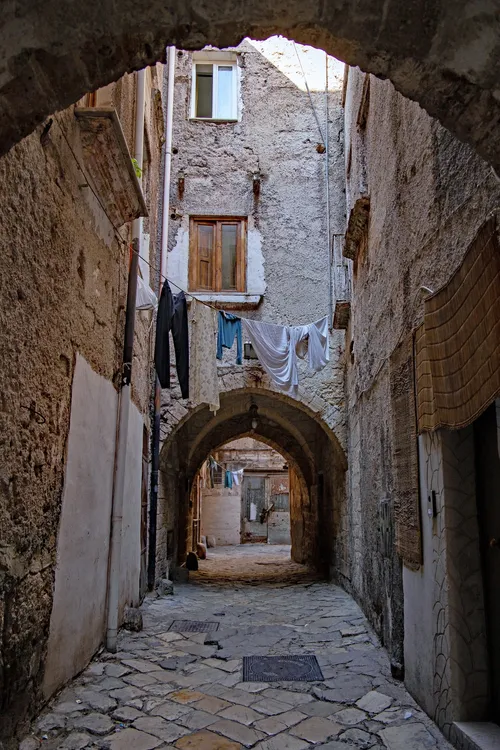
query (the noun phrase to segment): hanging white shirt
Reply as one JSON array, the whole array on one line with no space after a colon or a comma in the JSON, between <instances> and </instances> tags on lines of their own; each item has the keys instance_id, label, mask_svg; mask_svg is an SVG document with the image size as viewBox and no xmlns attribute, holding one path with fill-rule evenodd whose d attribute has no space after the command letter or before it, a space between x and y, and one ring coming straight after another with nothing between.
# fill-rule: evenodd
<instances>
[{"instance_id":1,"label":"hanging white shirt","mask_svg":"<svg viewBox=\"0 0 500 750\"><path fill-rule=\"evenodd\" d=\"M189 337L190 349L189 384L191 406L197 406L204 403L208 403L210 411L215 414L220 407L216 352L217 328L217 319L215 310L193 298L191 304L189 315L190 333Z\"/></svg>"},{"instance_id":2,"label":"hanging white shirt","mask_svg":"<svg viewBox=\"0 0 500 750\"><path fill-rule=\"evenodd\" d=\"M305 326L281 326L264 322L244 319L245 330L264 370L269 374L274 383L284 390L293 394L297 391L299 382L297 356L303 358L307 356L308 366L311 371L316 372L322 369L329 360L329 343L328 316Z\"/></svg>"},{"instance_id":3,"label":"hanging white shirt","mask_svg":"<svg viewBox=\"0 0 500 750\"><path fill-rule=\"evenodd\" d=\"M232 471L233 483L234 485L238 486L241 484L243 476L243 469L241 469L236 471Z\"/></svg>"}]
</instances>

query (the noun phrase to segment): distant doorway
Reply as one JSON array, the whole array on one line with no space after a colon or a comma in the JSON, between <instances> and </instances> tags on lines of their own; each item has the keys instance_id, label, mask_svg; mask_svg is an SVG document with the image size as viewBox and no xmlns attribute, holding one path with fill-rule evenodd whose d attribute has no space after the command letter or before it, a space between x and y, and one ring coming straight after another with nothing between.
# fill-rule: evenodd
<instances>
[{"instance_id":1,"label":"distant doorway","mask_svg":"<svg viewBox=\"0 0 500 750\"><path fill-rule=\"evenodd\" d=\"M488 637L491 707L491 719L500 725L500 453L500 429L499 425L500 409L500 400L496 401L474 423L477 504L480 530L480 543L483 566L483 573Z\"/></svg>"},{"instance_id":2,"label":"distant doorway","mask_svg":"<svg viewBox=\"0 0 500 750\"><path fill-rule=\"evenodd\" d=\"M270 544L290 544L290 520L289 479L288 472L283 472L270 475L246 474L243 480L241 530L241 543L255 542L266 542Z\"/></svg>"},{"instance_id":3,"label":"distant doorway","mask_svg":"<svg viewBox=\"0 0 500 750\"><path fill-rule=\"evenodd\" d=\"M210 455L198 475L198 491L192 499L195 520L200 519L200 541L206 540L208 547L247 544L291 545L290 498L290 483L288 467L284 456L265 443L252 437L244 437L224 445Z\"/></svg>"}]
</instances>

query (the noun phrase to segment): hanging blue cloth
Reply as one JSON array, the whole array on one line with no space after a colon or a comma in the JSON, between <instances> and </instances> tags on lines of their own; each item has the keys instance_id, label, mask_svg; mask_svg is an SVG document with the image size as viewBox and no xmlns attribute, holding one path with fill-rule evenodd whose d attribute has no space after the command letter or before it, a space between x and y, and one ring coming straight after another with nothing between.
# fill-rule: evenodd
<instances>
[{"instance_id":1,"label":"hanging blue cloth","mask_svg":"<svg viewBox=\"0 0 500 750\"><path fill-rule=\"evenodd\" d=\"M233 479L232 472L230 471L226 471L225 474L225 478L224 487L227 488L232 489L233 485Z\"/></svg>"},{"instance_id":2,"label":"hanging blue cloth","mask_svg":"<svg viewBox=\"0 0 500 750\"><path fill-rule=\"evenodd\" d=\"M223 356L222 348L226 348L231 349L233 345L235 336L237 343L237 355L236 364L242 365L242 330L241 319L230 313L219 310L218 317L217 355L217 359L221 360Z\"/></svg>"}]
</instances>

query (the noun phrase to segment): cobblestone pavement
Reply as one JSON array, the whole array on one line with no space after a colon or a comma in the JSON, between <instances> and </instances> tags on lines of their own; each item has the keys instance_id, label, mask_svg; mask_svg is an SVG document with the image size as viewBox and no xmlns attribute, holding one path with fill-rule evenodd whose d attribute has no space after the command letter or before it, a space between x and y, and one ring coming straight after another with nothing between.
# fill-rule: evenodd
<instances>
[{"instance_id":1,"label":"cobblestone pavement","mask_svg":"<svg viewBox=\"0 0 500 750\"><path fill-rule=\"evenodd\" d=\"M325 750L384 748L388 750L443 750L451 747L399 683L391 678L388 660L354 600L340 588L324 582L245 584L201 581L175 586L175 596L146 599L143 606L144 630L138 633L120 632L118 654L101 652L81 675L65 688L33 725L32 733L20 745L21 750L34 750L42 745L47 750L80 750L84 748L108 748L112 750L237 750L244 747L259 750L304 750L313 746ZM246 655L295 655L316 654L324 679L316 682L242 682L242 657ZM175 620L203 620L220 623L217 631L208 633L180 633L169 629ZM251 553L233 548L230 554L243 556Z\"/></svg>"},{"instance_id":2,"label":"cobblestone pavement","mask_svg":"<svg viewBox=\"0 0 500 750\"><path fill-rule=\"evenodd\" d=\"M235 546L208 548L207 560L199 560L199 570L195 573L191 573L191 581L208 581L226 582L233 581L258 584L264 582L288 583L312 581L317 579L317 575L305 566L292 561L290 557L290 545L277 545L255 544L250 543L239 546L235 555Z\"/></svg>"}]
</instances>

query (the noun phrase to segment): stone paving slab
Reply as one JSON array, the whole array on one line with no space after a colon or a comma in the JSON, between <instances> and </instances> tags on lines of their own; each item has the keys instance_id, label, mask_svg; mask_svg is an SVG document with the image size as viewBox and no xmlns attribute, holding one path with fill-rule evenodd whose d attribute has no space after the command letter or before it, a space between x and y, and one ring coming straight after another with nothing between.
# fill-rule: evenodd
<instances>
[{"instance_id":1,"label":"stone paving slab","mask_svg":"<svg viewBox=\"0 0 500 750\"><path fill-rule=\"evenodd\" d=\"M315 582L277 583L255 586L205 581L199 582L175 586L175 596L146 598L142 608L144 629L141 633L120 632L117 654L102 652L72 684L64 688L35 722L19 750L37 750L45 743L46 750L233 750L252 748L256 750L372 750L451 750L447 742L398 681L393 680L386 652L380 647L357 605L343 590L331 584ZM307 682L246 683L242 681L242 656L259 655L316 654L324 676L323 681ZM177 633L167 630L174 620L219 620L220 628L214 633Z\"/></svg>"},{"instance_id":2,"label":"stone paving slab","mask_svg":"<svg viewBox=\"0 0 500 750\"><path fill-rule=\"evenodd\" d=\"M241 746L240 744L221 737L209 731L199 732L183 738L176 743L175 747L181 750L240 750Z\"/></svg>"},{"instance_id":3,"label":"stone paving slab","mask_svg":"<svg viewBox=\"0 0 500 750\"><path fill-rule=\"evenodd\" d=\"M116 734L110 738L110 750L153 750L163 744L162 740L143 732L138 731L132 728L128 728L122 732Z\"/></svg>"},{"instance_id":4,"label":"stone paving slab","mask_svg":"<svg viewBox=\"0 0 500 750\"><path fill-rule=\"evenodd\" d=\"M323 717L309 717L295 726L290 731L291 734L313 743L325 742L327 740L337 736L341 730L341 726L335 722Z\"/></svg>"}]
</instances>

